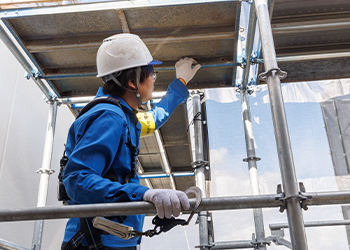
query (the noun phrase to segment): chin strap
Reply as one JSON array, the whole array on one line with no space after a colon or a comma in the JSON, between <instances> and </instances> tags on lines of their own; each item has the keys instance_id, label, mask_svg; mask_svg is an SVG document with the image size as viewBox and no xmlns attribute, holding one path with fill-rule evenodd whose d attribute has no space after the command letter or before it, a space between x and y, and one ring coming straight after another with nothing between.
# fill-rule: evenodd
<instances>
[{"instance_id":1,"label":"chin strap","mask_svg":"<svg viewBox=\"0 0 350 250\"><path fill-rule=\"evenodd\" d=\"M140 95L138 91L139 84L141 76L141 67L137 67L136 70L136 85L137 87L135 91L133 91L135 94L138 100L138 108L141 109L142 109L142 100Z\"/></svg>"},{"instance_id":2,"label":"chin strap","mask_svg":"<svg viewBox=\"0 0 350 250\"><path fill-rule=\"evenodd\" d=\"M105 83L109 81L109 80L113 80L119 87L128 91L135 93L135 95L138 100L138 107L139 109L143 109L142 106L142 100L140 95L138 91L138 89L140 81L141 71L141 67L137 67L136 70L136 90L132 90L123 86L122 85L117 78L118 77L121 75L122 71L117 72L106 76L102 78L102 81Z\"/></svg>"}]
</instances>

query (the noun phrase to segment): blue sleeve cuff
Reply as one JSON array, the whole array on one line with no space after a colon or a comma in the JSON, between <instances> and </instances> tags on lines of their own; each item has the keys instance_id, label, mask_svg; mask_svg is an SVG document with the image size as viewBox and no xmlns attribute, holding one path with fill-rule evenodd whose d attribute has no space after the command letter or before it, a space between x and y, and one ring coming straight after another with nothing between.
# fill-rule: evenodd
<instances>
[{"instance_id":1,"label":"blue sleeve cuff","mask_svg":"<svg viewBox=\"0 0 350 250\"><path fill-rule=\"evenodd\" d=\"M146 187L145 187L139 184L129 183L128 186L128 190L127 194L131 202L132 201L142 201L144 193L150 188Z\"/></svg>"},{"instance_id":2,"label":"blue sleeve cuff","mask_svg":"<svg viewBox=\"0 0 350 250\"><path fill-rule=\"evenodd\" d=\"M175 78L168 87L168 91L171 90L178 93L182 98L183 101L189 97L189 92L187 88L179 79Z\"/></svg>"}]
</instances>

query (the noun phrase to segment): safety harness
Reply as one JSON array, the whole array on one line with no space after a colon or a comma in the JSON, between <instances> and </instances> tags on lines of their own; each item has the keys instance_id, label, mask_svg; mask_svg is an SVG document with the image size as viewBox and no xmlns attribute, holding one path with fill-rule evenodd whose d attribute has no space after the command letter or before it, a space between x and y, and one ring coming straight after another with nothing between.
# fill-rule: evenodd
<instances>
[{"instance_id":1,"label":"safety harness","mask_svg":"<svg viewBox=\"0 0 350 250\"><path fill-rule=\"evenodd\" d=\"M100 235L107 233L102 230L98 229L93 226L92 219L94 218L80 218L81 230L74 235L67 243L62 250L73 250L79 247L83 238L85 238L88 244L89 250L104 250L105 248L101 241ZM60 171L58 177L58 187L57 196L58 200L62 202L66 205L69 204L70 199L67 194L66 190L63 183L63 175L64 171L69 159L66 155L66 151L64 151L63 156L60 161ZM136 158L140 150L131 143L130 132L128 128L128 141L125 145L131 150L131 169L130 173L126 176L125 181L127 183L136 176L137 166ZM76 119L80 117L96 105L102 103L107 103L115 105L122 109L122 107L119 100L111 97L100 97L96 98L87 104L80 112ZM115 173L112 167L110 167L106 174L102 178L107 178L112 181L118 181L118 177ZM116 217L108 218L111 219L116 218L119 223L123 223L127 216L118 216Z\"/></svg>"},{"instance_id":2,"label":"safety harness","mask_svg":"<svg viewBox=\"0 0 350 250\"><path fill-rule=\"evenodd\" d=\"M161 233L166 232L178 225L187 226L195 213L202 199L202 191L197 187L191 187L184 192L188 195L191 194L195 194L197 200L190 215L187 220L171 218L169 219L165 218L161 219L156 215L151 222L155 225L153 229L148 230L144 232L140 231L136 231L131 227L126 226L122 224L127 217L127 216L84 218L80 218L81 230L76 233L61 250L74 250L80 247L83 238L87 240L89 250L105 250L101 240L101 234L111 234L125 240L129 239L132 237L139 237L143 236L152 237ZM60 162L60 172L58 176L58 200L63 202L63 204L68 204L70 199L67 194L63 182L63 174L69 159L64 152ZM128 142L124 143L129 147L131 152L131 164L132 164L130 173L126 176L125 181L127 183L136 176L137 166L136 158L140 150L132 144L129 129L128 130ZM80 112L76 119L77 119L89 110L94 106L100 103L110 103L122 108L119 100L111 97L101 97L95 99L87 104ZM118 181L118 177L111 166L103 177L111 180L112 181ZM114 222L115 218L118 222Z\"/></svg>"}]
</instances>

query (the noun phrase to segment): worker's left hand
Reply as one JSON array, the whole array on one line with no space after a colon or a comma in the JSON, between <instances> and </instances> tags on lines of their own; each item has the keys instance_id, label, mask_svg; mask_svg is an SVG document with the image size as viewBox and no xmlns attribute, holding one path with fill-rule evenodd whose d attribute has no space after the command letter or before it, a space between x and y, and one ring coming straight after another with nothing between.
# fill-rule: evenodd
<instances>
[{"instance_id":1,"label":"worker's left hand","mask_svg":"<svg viewBox=\"0 0 350 250\"><path fill-rule=\"evenodd\" d=\"M181 78L185 80L185 85L192 79L201 66L201 65L196 62L193 58L185 57L176 62L175 66L176 70L176 78L181 79ZM192 69L192 66L191 68L192 64L196 64Z\"/></svg>"},{"instance_id":2,"label":"worker's left hand","mask_svg":"<svg viewBox=\"0 0 350 250\"><path fill-rule=\"evenodd\" d=\"M167 189L148 189L143 196L143 200L153 202L156 207L158 217L162 219L165 217L169 219L174 215L176 217L180 216L181 209L181 205L187 211L190 207L189 201L187 196L184 192L175 190Z\"/></svg>"}]
</instances>

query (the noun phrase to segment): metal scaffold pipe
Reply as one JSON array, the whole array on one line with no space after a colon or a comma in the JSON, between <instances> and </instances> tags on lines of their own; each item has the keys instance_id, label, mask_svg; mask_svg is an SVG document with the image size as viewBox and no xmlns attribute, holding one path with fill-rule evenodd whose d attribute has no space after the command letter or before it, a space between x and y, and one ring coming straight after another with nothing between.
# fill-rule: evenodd
<instances>
[{"instance_id":1,"label":"metal scaffold pipe","mask_svg":"<svg viewBox=\"0 0 350 250\"><path fill-rule=\"evenodd\" d=\"M9 250L29 250L29 249L18 246L13 243L6 241L2 239L0 239L0 249Z\"/></svg>"},{"instance_id":2,"label":"metal scaffold pipe","mask_svg":"<svg viewBox=\"0 0 350 250\"><path fill-rule=\"evenodd\" d=\"M49 181L49 177L54 172L51 169L51 164L53 147L55 127L57 112L57 100L50 102L50 106L48 118L46 134L44 148L42 167L36 172L40 174L40 179L38 196L37 207L45 207L47 198ZM43 231L43 227L44 221L42 220L35 221L33 237L32 244L32 249L39 250L41 249L41 244Z\"/></svg>"},{"instance_id":3,"label":"metal scaffold pipe","mask_svg":"<svg viewBox=\"0 0 350 250\"><path fill-rule=\"evenodd\" d=\"M216 242L211 246L211 250L214 249L234 249L251 248L255 248L255 247L252 243L252 241L236 241L234 242Z\"/></svg>"},{"instance_id":4,"label":"metal scaffold pipe","mask_svg":"<svg viewBox=\"0 0 350 250\"><path fill-rule=\"evenodd\" d=\"M202 121L201 116L202 118L201 109L201 99L199 91L194 91L192 99L193 101L193 109L194 121L193 119L194 126L195 148L195 152L196 162L204 162L203 142ZM208 247L209 241L208 228L208 224L207 211L200 211L199 214L199 225L200 247L201 250L205 250L209 249ZM206 198L206 189L205 166L204 165L200 166L196 166L195 173L196 186L200 188L202 192L203 198Z\"/></svg>"},{"instance_id":5,"label":"metal scaffold pipe","mask_svg":"<svg viewBox=\"0 0 350 250\"><path fill-rule=\"evenodd\" d=\"M285 111L281 89L280 76L284 74L278 68L269 14L266 0L255 0L256 9L260 32L263 54L265 70L264 76L267 82L274 127L278 154L282 179L283 189L286 199L286 204L288 221L291 229L290 232L291 240L294 250L308 250L302 212L300 205L299 193L295 170Z\"/></svg>"},{"instance_id":6,"label":"metal scaffold pipe","mask_svg":"<svg viewBox=\"0 0 350 250\"><path fill-rule=\"evenodd\" d=\"M254 2L251 5L250 9L250 13L248 31L247 40L246 59L246 65L244 69L243 70L243 80L242 89L246 88L248 84L248 80L250 71L251 61L252 48L253 48L255 32L256 28L256 12Z\"/></svg>"},{"instance_id":7,"label":"metal scaffold pipe","mask_svg":"<svg viewBox=\"0 0 350 250\"><path fill-rule=\"evenodd\" d=\"M11 210L0 210L0 222L11 221L43 220L50 219L58 219L84 217L111 216L141 214L156 214L155 206L151 203L143 201L137 202L126 202L79 205L55 206L39 207ZM284 204L275 199L282 197L281 195L270 194L266 195L235 196L227 197L203 198L201 203L196 211L206 211L243 209L260 208L272 208L280 206ZM308 196L312 196L311 200L307 201L308 206L317 205L333 205L350 203L350 190L348 191L327 192L311 193L304 193ZM196 202L196 199L190 199L191 210L194 206Z\"/></svg>"},{"instance_id":8,"label":"metal scaffold pipe","mask_svg":"<svg viewBox=\"0 0 350 250\"><path fill-rule=\"evenodd\" d=\"M260 193L258 177L257 166L256 162L259 158L256 157L255 150L255 142L251 120L250 108L249 101L249 97L247 91L244 89L240 91L241 99L242 113L246 144L247 158L244 160L248 162L249 175L250 179L251 191L253 195L259 195ZM262 243L257 245L257 249L262 250L266 250L266 245L261 242L266 242L265 235L263 217L262 208L257 208L253 210L255 226L256 239L257 243Z\"/></svg>"},{"instance_id":9,"label":"metal scaffold pipe","mask_svg":"<svg viewBox=\"0 0 350 250\"><path fill-rule=\"evenodd\" d=\"M316 60L341 58L346 57L350 57L350 52L333 52L335 53L314 54L310 54L291 56L283 56L277 57L277 62L294 62L303 61ZM67 79L85 77L94 77L98 74L95 72L93 73L83 73L61 74L50 74L43 76L39 76L38 82L42 80L40 79L52 80ZM210 64L206 65L202 65L201 69L202 68L227 68L239 66L242 64L238 62L231 62L233 63ZM160 66L155 69L158 71L171 71L175 70L175 67L170 67L166 68L166 67L161 68ZM256 63L261 64L265 62L263 58L256 59ZM251 63L250 60L247 60L246 68L248 68ZM247 40L249 41L252 40L248 38ZM246 78L248 79L249 74ZM67 98L65 99L71 99Z\"/></svg>"},{"instance_id":10,"label":"metal scaffold pipe","mask_svg":"<svg viewBox=\"0 0 350 250\"><path fill-rule=\"evenodd\" d=\"M350 225L350 220L337 220L335 221L319 221L309 222L305 222L305 227L318 227L333 226ZM270 224L269 226L271 230L279 230L283 228L289 228L289 225L284 223L280 223L282 224Z\"/></svg>"}]
</instances>

